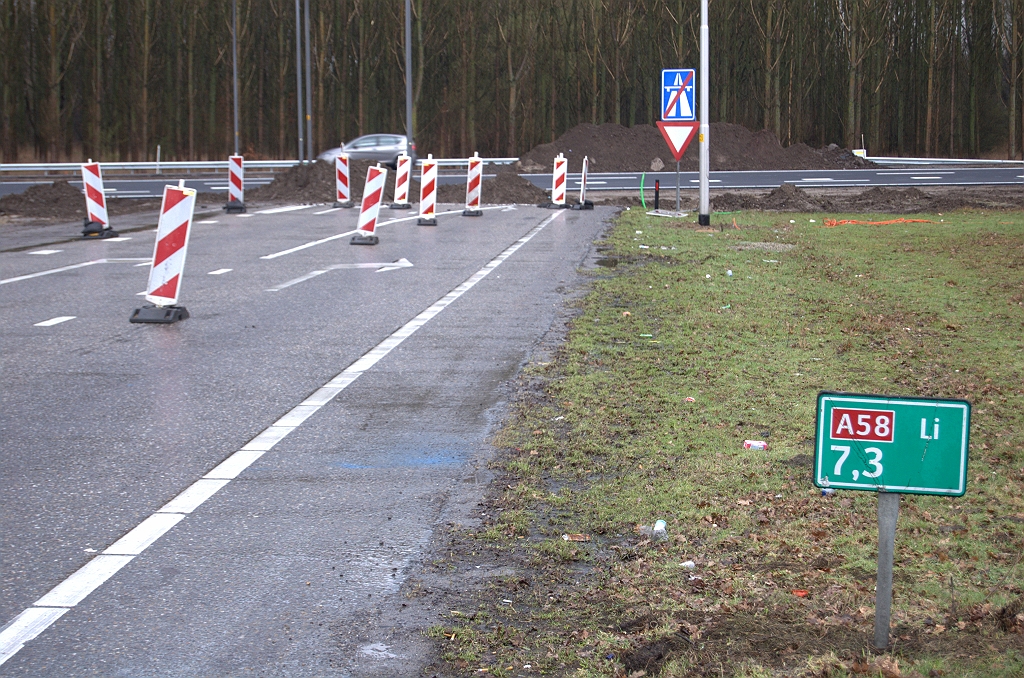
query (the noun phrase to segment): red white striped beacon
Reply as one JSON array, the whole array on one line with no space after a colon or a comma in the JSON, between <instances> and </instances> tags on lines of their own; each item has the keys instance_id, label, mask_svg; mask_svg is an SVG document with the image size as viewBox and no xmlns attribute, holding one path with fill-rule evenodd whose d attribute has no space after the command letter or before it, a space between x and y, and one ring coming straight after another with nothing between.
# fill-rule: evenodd
<instances>
[{"instance_id":1,"label":"red white striped beacon","mask_svg":"<svg viewBox=\"0 0 1024 678\"><path fill-rule=\"evenodd\" d=\"M136 309L130 319L131 323L172 323L189 317L187 310L176 305L178 301L195 205L196 191L185 187L182 179L177 187L165 186L160 214L154 251L145 299L154 305Z\"/></svg>"},{"instance_id":2,"label":"red white striped beacon","mask_svg":"<svg viewBox=\"0 0 1024 678\"><path fill-rule=\"evenodd\" d=\"M420 196L418 225L436 226L437 222L435 214L436 205L437 163L429 153L427 158L421 161Z\"/></svg>"},{"instance_id":3,"label":"red white striped beacon","mask_svg":"<svg viewBox=\"0 0 1024 678\"><path fill-rule=\"evenodd\" d=\"M107 211L101 171L99 163L93 163L91 159L86 163L81 165L84 192L86 201L86 215L84 219L83 238L102 238L117 237L117 233L110 227Z\"/></svg>"},{"instance_id":4,"label":"red white striped beacon","mask_svg":"<svg viewBox=\"0 0 1024 678\"><path fill-rule=\"evenodd\" d=\"M566 189L567 161L562 153L561 153L554 159L552 193L552 202L557 205L561 206L565 204L566 200Z\"/></svg>"},{"instance_id":5,"label":"red white striped beacon","mask_svg":"<svg viewBox=\"0 0 1024 678\"><path fill-rule=\"evenodd\" d=\"M357 232L349 242L353 245L375 245L379 243L379 239L375 234L376 223L381 205L387 174L387 170L378 165L374 167L369 167L364 187L362 202L357 224Z\"/></svg>"},{"instance_id":6,"label":"red white striped beacon","mask_svg":"<svg viewBox=\"0 0 1024 678\"><path fill-rule=\"evenodd\" d=\"M336 208L349 208L354 207L351 198L349 155L342 153L336 157L335 169L336 179L336 201L333 206Z\"/></svg>"},{"instance_id":7,"label":"red white striped beacon","mask_svg":"<svg viewBox=\"0 0 1024 678\"><path fill-rule=\"evenodd\" d=\"M243 214L246 210L244 203L244 157L239 155L229 156L229 197L225 209L228 213L238 212Z\"/></svg>"},{"instance_id":8,"label":"red white striped beacon","mask_svg":"<svg viewBox=\"0 0 1024 678\"><path fill-rule=\"evenodd\" d=\"M411 206L409 202L409 192L412 162L411 157L403 152L398 157L396 161L396 181L394 195L394 201L390 206L391 209L409 209Z\"/></svg>"},{"instance_id":9,"label":"red white striped beacon","mask_svg":"<svg viewBox=\"0 0 1024 678\"><path fill-rule=\"evenodd\" d=\"M483 168L483 161L479 156L478 152L474 152L474 156L468 159L466 206L463 212L463 216L482 216L482 211L480 210L481 196L481 188Z\"/></svg>"}]
</instances>

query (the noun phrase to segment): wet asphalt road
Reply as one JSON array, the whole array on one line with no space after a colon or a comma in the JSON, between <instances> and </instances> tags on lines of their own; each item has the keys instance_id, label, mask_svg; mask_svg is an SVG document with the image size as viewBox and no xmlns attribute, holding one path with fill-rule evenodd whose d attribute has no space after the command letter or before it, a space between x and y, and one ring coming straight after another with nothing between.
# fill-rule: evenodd
<instances>
[{"instance_id":1,"label":"wet asphalt road","mask_svg":"<svg viewBox=\"0 0 1024 678\"><path fill-rule=\"evenodd\" d=\"M454 516L467 520L487 481L488 439L507 394L506 385L554 320L613 211L571 212L519 207L486 211L477 219L443 215L437 228L415 226L415 220L383 226L378 247L352 247L344 237L269 259L260 258L355 228L354 210L315 214L324 208L242 217L219 215L193 228L180 301L193 317L174 326L130 325L127 318L141 300L153 246L153 232L134 232L129 240L68 243L0 255L0 280L97 260L96 264L0 285L0 426L3 473L0 479L0 625L6 624L392 334L531 232L532 238L308 418L292 432L0 666L0 675L415 675L423 665L425 644L417 633L390 634L373 620L384 607L400 616L402 582L414 574L436 528ZM404 258L413 266L384 271L330 266L395 262ZM267 290L325 269L322 273L273 292ZM67 315L76 318L46 327L34 324Z\"/></svg>"}]
</instances>

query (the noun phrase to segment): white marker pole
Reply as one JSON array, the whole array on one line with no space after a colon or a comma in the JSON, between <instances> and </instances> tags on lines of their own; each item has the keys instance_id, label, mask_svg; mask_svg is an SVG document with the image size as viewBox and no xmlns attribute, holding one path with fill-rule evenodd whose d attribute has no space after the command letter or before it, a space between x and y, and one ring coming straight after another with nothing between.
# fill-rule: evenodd
<instances>
[{"instance_id":1,"label":"white marker pole","mask_svg":"<svg viewBox=\"0 0 1024 678\"><path fill-rule=\"evenodd\" d=\"M700 102L699 155L699 224L703 226L710 226L709 164L709 38L708 15L708 0L701 0L700 53Z\"/></svg>"}]
</instances>

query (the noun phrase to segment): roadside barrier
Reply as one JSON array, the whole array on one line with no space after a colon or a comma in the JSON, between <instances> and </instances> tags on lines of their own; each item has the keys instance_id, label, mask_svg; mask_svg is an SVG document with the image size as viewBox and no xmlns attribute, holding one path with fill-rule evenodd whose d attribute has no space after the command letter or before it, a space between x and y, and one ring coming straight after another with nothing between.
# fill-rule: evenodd
<instances>
[{"instance_id":1,"label":"roadside barrier","mask_svg":"<svg viewBox=\"0 0 1024 678\"><path fill-rule=\"evenodd\" d=\"M577 205L573 205L571 209L578 210L590 210L594 209L594 204L586 199L586 188L588 172L588 167L589 163L588 156L584 156L580 184L579 201Z\"/></svg>"},{"instance_id":2,"label":"roadside barrier","mask_svg":"<svg viewBox=\"0 0 1024 678\"><path fill-rule=\"evenodd\" d=\"M81 165L81 170L86 203L86 216L83 221L83 238L104 238L117 237L118 233L110 227L106 205L101 171L99 163L93 163L90 158L87 163Z\"/></svg>"},{"instance_id":3,"label":"roadside barrier","mask_svg":"<svg viewBox=\"0 0 1024 678\"><path fill-rule=\"evenodd\" d=\"M466 205L462 215L465 216L481 216L482 212L480 208L481 198L481 188L483 169L483 161L479 156L478 152L474 152L474 156L468 159Z\"/></svg>"},{"instance_id":4,"label":"roadside barrier","mask_svg":"<svg viewBox=\"0 0 1024 678\"><path fill-rule=\"evenodd\" d=\"M553 209L562 209L567 207L566 198L567 161L563 154L559 153L554 159L553 166L553 170L551 196L551 201L546 207Z\"/></svg>"},{"instance_id":5,"label":"roadside barrier","mask_svg":"<svg viewBox=\"0 0 1024 678\"><path fill-rule=\"evenodd\" d=\"M351 199L349 158L347 154L343 153L336 157L336 201L333 206L336 208L352 208L353 204Z\"/></svg>"},{"instance_id":6,"label":"roadside barrier","mask_svg":"<svg viewBox=\"0 0 1024 678\"><path fill-rule=\"evenodd\" d=\"M437 222L435 214L436 202L437 172L437 164L430 153L427 158L421 161L420 194L418 225L431 226L436 226Z\"/></svg>"},{"instance_id":7,"label":"roadside barrier","mask_svg":"<svg viewBox=\"0 0 1024 678\"><path fill-rule=\"evenodd\" d=\"M229 213L243 213L247 211L244 204L244 188L243 184L244 176L244 156L234 155L229 157L229 197L224 209Z\"/></svg>"},{"instance_id":8,"label":"roadside barrier","mask_svg":"<svg viewBox=\"0 0 1024 678\"><path fill-rule=\"evenodd\" d=\"M131 323L151 323L170 324L190 317L186 308L177 306L197 193L194 189L185 188L183 179L177 187L165 186L158 224L156 241L145 299L153 304L135 310L129 319Z\"/></svg>"},{"instance_id":9,"label":"roadside barrier","mask_svg":"<svg viewBox=\"0 0 1024 678\"><path fill-rule=\"evenodd\" d=\"M379 244L379 239L375 234L375 228L382 200L384 187L386 182L387 170L378 165L374 167L370 167L367 173L357 225L357 232L350 241L350 245L375 245Z\"/></svg>"},{"instance_id":10,"label":"roadside barrier","mask_svg":"<svg viewBox=\"0 0 1024 678\"><path fill-rule=\"evenodd\" d=\"M411 157L403 153L398 156L396 163L396 180L394 196L394 202L388 206L392 209L410 209L411 206L408 199L412 164Z\"/></svg>"}]
</instances>

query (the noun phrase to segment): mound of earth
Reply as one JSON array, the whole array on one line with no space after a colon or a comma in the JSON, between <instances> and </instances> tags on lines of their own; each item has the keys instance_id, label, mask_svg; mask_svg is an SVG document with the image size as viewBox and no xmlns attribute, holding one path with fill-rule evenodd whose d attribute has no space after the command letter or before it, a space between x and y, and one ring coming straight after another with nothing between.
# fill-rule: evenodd
<instances>
[{"instance_id":1,"label":"mound of earth","mask_svg":"<svg viewBox=\"0 0 1024 678\"><path fill-rule=\"evenodd\" d=\"M11 194L0 198L0 215L33 219L56 220L73 220L86 217L85 199L82 191L70 185L68 180L57 180L50 184L33 185L20 194ZM108 196L106 206L109 217L159 209L160 199L144 199L112 198Z\"/></svg>"},{"instance_id":2,"label":"mound of earth","mask_svg":"<svg viewBox=\"0 0 1024 678\"><path fill-rule=\"evenodd\" d=\"M527 204L548 203L549 197L546 192L518 174L516 168L511 165L496 165L495 170L495 177L483 181L481 185L481 202L485 204L504 204L508 203ZM466 196L466 187L464 183L439 186L437 193L437 203L447 203L464 204Z\"/></svg>"},{"instance_id":3,"label":"mound of earth","mask_svg":"<svg viewBox=\"0 0 1024 678\"><path fill-rule=\"evenodd\" d=\"M333 162L316 161L308 164L297 165L276 173L272 182L264 186L246 192L245 198L247 202L329 203L334 201L336 193L335 175ZM368 160L351 160L350 165L350 184L352 199L358 203L362 195L368 169L377 164ZM388 168L383 199L384 205L394 201L395 171ZM417 202L419 197L419 182L412 178L408 195L410 202Z\"/></svg>"},{"instance_id":4,"label":"mound of earth","mask_svg":"<svg viewBox=\"0 0 1024 678\"><path fill-rule=\"evenodd\" d=\"M569 159L569 172L581 172L583 156L589 156L591 172L613 172L670 171L674 161L659 130L650 125L637 125L631 128L611 123L601 125L581 124L567 131L554 142L537 146L521 158L524 171L550 172L554 157L560 152ZM729 123L711 123L710 128L710 162L712 171L739 170L837 169L873 167L873 163L857 157L847 150L834 145L818 150L801 143L784 148L771 131L752 132L743 126ZM698 143L690 144L681 161L681 169L685 171L699 170Z\"/></svg>"},{"instance_id":5,"label":"mound of earth","mask_svg":"<svg viewBox=\"0 0 1024 678\"><path fill-rule=\"evenodd\" d=\"M832 211L836 208L830 200L817 200L806 192L793 184L783 184L764 196L739 195L729 192L713 197L711 201L712 209L717 212L728 212L749 209L790 212L811 212Z\"/></svg>"}]
</instances>

